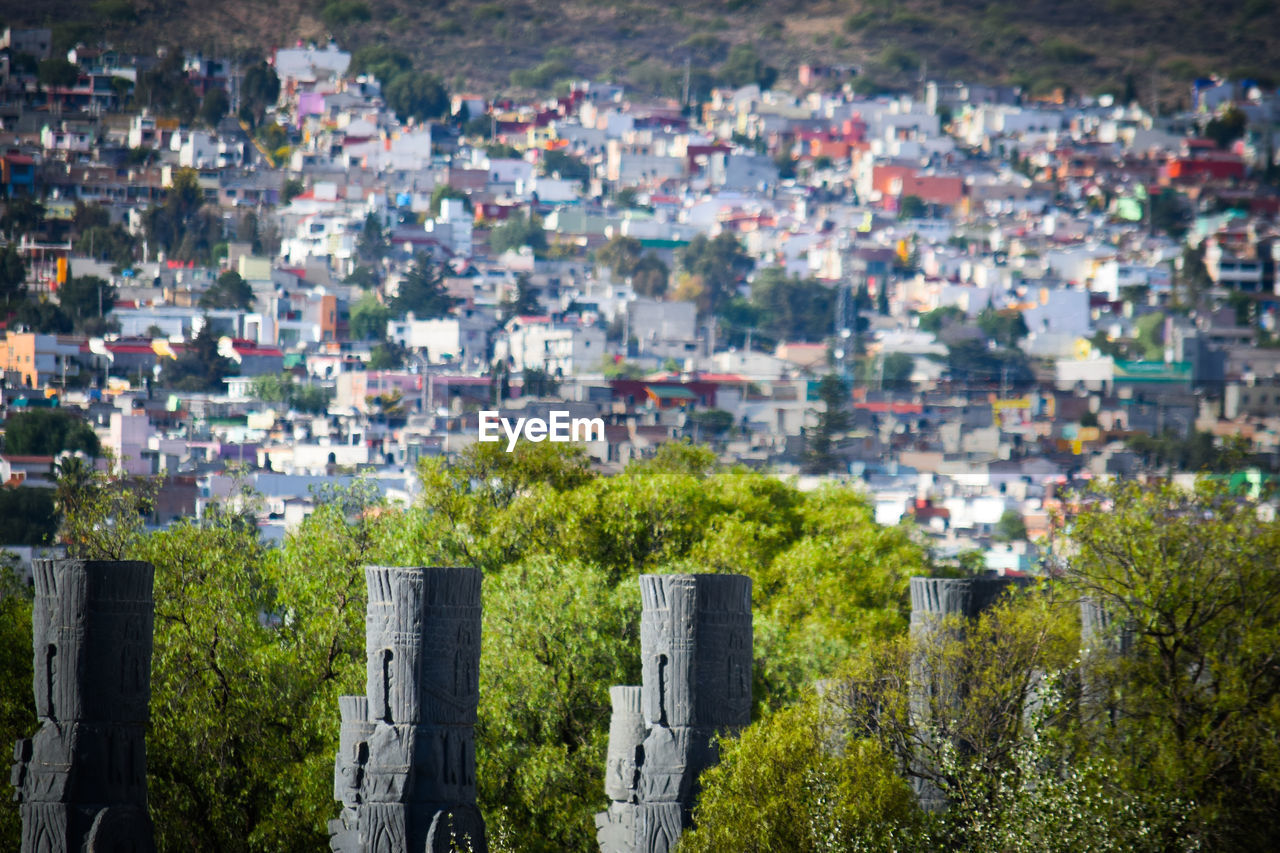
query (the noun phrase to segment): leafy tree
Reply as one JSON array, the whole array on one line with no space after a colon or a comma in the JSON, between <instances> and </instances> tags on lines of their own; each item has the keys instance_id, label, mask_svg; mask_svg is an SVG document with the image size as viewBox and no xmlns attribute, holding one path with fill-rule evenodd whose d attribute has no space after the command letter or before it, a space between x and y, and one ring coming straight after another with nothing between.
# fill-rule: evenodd
<instances>
[{"instance_id":1,"label":"leafy tree","mask_svg":"<svg viewBox=\"0 0 1280 853\"><path fill-rule=\"evenodd\" d=\"M122 269L132 267L137 246L137 240L125 227L119 224L112 225L94 225L83 230L73 245L75 252L97 259L111 261L115 267Z\"/></svg>"},{"instance_id":2,"label":"leafy tree","mask_svg":"<svg viewBox=\"0 0 1280 853\"><path fill-rule=\"evenodd\" d=\"M323 414L328 411L329 405L332 398L331 390L315 383L308 383L294 386L291 402L292 408L300 412L315 414Z\"/></svg>"},{"instance_id":3,"label":"leafy tree","mask_svg":"<svg viewBox=\"0 0 1280 853\"><path fill-rule=\"evenodd\" d=\"M911 384L910 380L915 368L915 358L906 353L897 352L885 354L881 357L879 382L882 388L886 390L904 391L910 390Z\"/></svg>"},{"instance_id":4,"label":"leafy tree","mask_svg":"<svg viewBox=\"0 0 1280 853\"><path fill-rule=\"evenodd\" d=\"M230 100L225 90L218 86L207 91L201 103L198 115L199 120L204 124L210 127L216 127L223 117L227 115L230 107Z\"/></svg>"},{"instance_id":5,"label":"leafy tree","mask_svg":"<svg viewBox=\"0 0 1280 853\"><path fill-rule=\"evenodd\" d=\"M8 308L20 304L25 300L26 292L26 265L16 247L12 244L6 244L0 251L0 309Z\"/></svg>"},{"instance_id":6,"label":"leafy tree","mask_svg":"<svg viewBox=\"0 0 1280 853\"><path fill-rule=\"evenodd\" d=\"M68 88L75 85L80 76L81 70L79 66L63 57L52 57L40 61L38 69L38 80L42 86L53 88Z\"/></svg>"},{"instance_id":7,"label":"leafy tree","mask_svg":"<svg viewBox=\"0 0 1280 853\"><path fill-rule=\"evenodd\" d=\"M1000 541L1012 542L1027 539L1027 533L1026 526L1021 513L1010 508L1002 514L994 529L994 538Z\"/></svg>"},{"instance_id":8,"label":"leafy tree","mask_svg":"<svg viewBox=\"0 0 1280 853\"><path fill-rule=\"evenodd\" d=\"M700 776L702 791L695 810L695 828L680 837L680 850L695 853L729 850L829 851L833 850L888 851L902 849L903 843L918 836L917 829L923 822L910 787L896 771L894 760L878 743L842 732L829 707L811 693L798 703L778 711L753 724L737 738L722 740L720 762Z\"/></svg>"},{"instance_id":9,"label":"leafy tree","mask_svg":"<svg viewBox=\"0 0 1280 853\"><path fill-rule=\"evenodd\" d=\"M203 194L196 172L190 169L181 169L174 173L172 184L168 189L163 204L151 206L144 214L143 219L148 241L152 246L168 253L176 259L206 261L211 257L214 246L223 240L223 226L221 214L215 209L204 209Z\"/></svg>"},{"instance_id":10,"label":"leafy tree","mask_svg":"<svg viewBox=\"0 0 1280 853\"><path fill-rule=\"evenodd\" d=\"M557 176L564 180L578 181L585 185L591 178L590 168L582 160L562 150L552 149L542 153L540 164L543 174Z\"/></svg>"},{"instance_id":11,"label":"leafy tree","mask_svg":"<svg viewBox=\"0 0 1280 853\"><path fill-rule=\"evenodd\" d=\"M778 73L776 68L765 65L752 45L740 44L732 48L726 61L719 69L719 77L729 86L740 87L756 83L762 90L769 90L777 79Z\"/></svg>"},{"instance_id":12,"label":"leafy tree","mask_svg":"<svg viewBox=\"0 0 1280 853\"><path fill-rule=\"evenodd\" d=\"M596 262L610 269L615 277L629 280L638 294L649 298L658 298L665 294L668 286L669 269L654 252L643 253L643 247L638 240L617 234L595 252Z\"/></svg>"},{"instance_id":13,"label":"leafy tree","mask_svg":"<svg viewBox=\"0 0 1280 853\"><path fill-rule=\"evenodd\" d=\"M45 216L45 207L40 201L25 196L10 199L6 202L4 214L0 218L0 227L8 234L11 241L16 242L21 236L37 232L42 227Z\"/></svg>"},{"instance_id":14,"label":"leafy tree","mask_svg":"<svg viewBox=\"0 0 1280 853\"><path fill-rule=\"evenodd\" d=\"M368 366L369 370L393 370L401 368L405 365L407 354L405 348L393 341L384 341L372 348Z\"/></svg>"},{"instance_id":15,"label":"leafy tree","mask_svg":"<svg viewBox=\"0 0 1280 853\"><path fill-rule=\"evenodd\" d=\"M689 421L708 436L718 436L732 428L734 422L732 413L719 409L696 410L689 414Z\"/></svg>"},{"instance_id":16,"label":"leafy tree","mask_svg":"<svg viewBox=\"0 0 1280 853\"><path fill-rule=\"evenodd\" d=\"M292 375L287 373L280 374L264 374L254 377L250 384L250 393L253 399L268 403L284 404L289 402L292 397L294 384Z\"/></svg>"},{"instance_id":17,"label":"leafy tree","mask_svg":"<svg viewBox=\"0 0 1280 853\"><path fill-rule=\"evenodd\" d=\"M74 320L60 305L44 299L25 301L19 305L16 318L18 323L42 334L68 334L74 330Z\"/></svg>"},{"instance_id":18,"label":"leafy tree","mask_svg":"<svg viewBox=\"0 0 1280 853\"><path fill-rule=\"evenodd\" d=\"M444 282L444 268L425 254L419 254L401 277L396 295L389 304L393 317L403 318L411 311L417 320L446 316L457 301L448 292Z\"/></svg>"},{"instance_id":19,"label":"leafy tree","mask_svg":"<svg viewBox=\"0 0 1280 853\"><path fill-rule=\"evenodd\" d=\"M1280 754L1274 742L1275 723L1280 717L1280 676L1272 661L1273 638L1280 634L1280 578L1273 569L1280 552L1280 523L1261 513L1255 504L1230 497L1223 486L1202 481L1191 492L1166 484L1150 486L1119 480L1086 497L1070 520L1075 553L1068 565L1068 583L1112 618L1108 630L1094 641L1090 669L1095 696L1104 697L1087 723L1106 743L1119 764L1119 780L1128 787L1192 804L1189 824L1159 839L1170 845L1197 838L1210 849L1262 849L1268 845L1269 817L1280 805ZM1119 656L1107 652L1115 647L1126 650Z\"/></svg>"},{"instance_id":20,"label":"leafy tree","mask_svg":"<svg viewBox=\"0 0 1280 853\"><path fill-rule=\"evenodd\" d=\"M14 414L5 420L4 446L7 453L17 455L55 456L63 452L83 452L96 457L100 451L99 441L91 426L72 412L60 409L34 409Z\"/></svg>"},{"instance_id":21,"label":"leafy tree","mask_svg":"<svg viewBox=\"0 0 1280 853\"><path fill-rule=\"evenodd\" d=\"M61 306L79 327L83 328L88 321L97 318L102 318L113 309L118 290L107 281L97 276L69 277L58 291L58 298Z\"/></svg>"},{"instance_id":22,"label":"leafy tree","mask_svg":"<svg viewBox=\"0 0 1280 853\"><path fill-rule=\"evenodd\" d=\"M518 211L490 231L489 245L492 252L500 254L509 251L517 250L524 246L528 246L537 254L547 250L547 240L540 217L530 216Z\"/></svg>"},{"instance_id":23,"label":"leafy tree","mask_svg":"<svg viewBox=\"0 0 1280 853\"><path fill-rule=\"evenodd\" d=\"M197 305L203 309L235 309L245 311L250 310L255 299L252 287L235 270L229 270L220 274L214 284L210 285L201 296Z\"/></svg>"},{"instance_id":24,"label":"leafy tree","mask_svg":"<svg viewBox=\"0 0 1280 853\"><path fill-rule=\"evenodd\" d=\"M948 305L930 311L920 316L917 327L922 331L928 332L936 335L940 330L951 323L963 321L966 315L964 309L954 305Z\"/></svg>"},{"instance_id":25,"label":"leafy tree","mask_svg":"<svg viewBox=\"0 0 1280 853\"><path fill-rule=\"evenodd\" d=\"M371 212L366 215L357 244L357 253L362 260L368 262L376 262L385 256L389 248L387 236L376 213Z\"/></svg>"},{"instance_id":26,"label":"leafy tree","mask_svg":"<svg viewBox=\"0 0 1280 853\"><path fill-rule=\"evenodd\" d=\"M518 839L519 849L529 851L588 849L594 842L594 828L587 804L600 801L608 728L599 724L611 713L607 685L638 683L639 599L630 589L614 585L601 567L541 556L513 565L486 580L483 634L485 656L509 665L482 666L477 739L487 745L478 752L476 775L481 801L495 806L486 812ZM536 611L544 618L528 619Z\"/></svg>"},{"instance_id":27,"label":"leafy tree","mask_svg":"<svg viewBox=\"0 0 1280 853\"><path fill-rule=\"evenodd\" d=\"M977 317L977 324L984 334L999 345L1005 347L1016 347L1020 339L1029 333L1020 310L997 311L988 305Z\"/></svg>"},{"instance_id":28,"label":"leafy tree","mask_svg":"<svg viewBox=\"0 0 1280 853\"><path fill-rule=\"evenodd\" d=\"M184 124L189 123L195 118L200 103L199 99L186 76L183 51L176 48L169 48L156 66L139 74L134 91L135 103L157 112L172 113Z\"/></svg>"},{"instance_id":29,"label":"leafy tree","mask_svg":"<svg viewBox=\"0 0 1280 853\"><path fill-rule=\"evenodd\" d=\"M469 207L470 201L465 192L447 184L438 184L432 191L429 203L429 215L433 217L439 216L442 201L446 199L454 199L463 200Z\"/></svg>"},{"instance_id":30,"label":"leafy tree","mask_svg":"<svg viewBox=\"0 0 1280 853\"><path fill-rule=\"evenodd\" d=\"M106 227L110 225L110 217L107 208L100 204L88 204L78 199L74 206L72 216L72 225L75 230L80 233L92 227Z\"/></svg>"},{"instance_id":31,"label":"leafy tree","mask_svg":"<svg viewBox=\"0 0 1280 853\"><path fill-rule=\"evenodd\" d=\"M848 388L844 382L834 374L828 374L819 381L817 391L818 398L824 404L817 414L818 424L812 428L805 428L806 448L806 468L812 473L828 473L839 467L840 461L835 451L834 443L838 435L848 430L852 421L846 408L849 401Z\"/></svg>"},{"instance_id":32,"label":"leafy tree","mask_svg":"<svg viewBox=\"0 0 1280 853\"><path fill-rule=\"evenodd\" d=\"M948 345L947 368L952 381L970 387L994 386L1015 388L1026 387L1035 381L1027 356L1018 349L992 349L983 342L975 340L965 340Z\"/></svg>"},{"instance_id":33,"label":"leafy tree","mask_svg":"<svg viewBox=\"0 0 1280 853\"><path fill-rule=\"evenodd\" d=\"M751 285L751 303L756 313L757 322L764 333L775 341L820 341L830 333L835 313L836 294L833 289L813 279L789 278L780 267L768 267L758 272Z\"/></svg>"},{"instance_id":34,"label":"leafy tree","mask_svg":"<svg viewBox=\"0 0 1280 853\"><path fill-rule=\"evenodd\" d=\"M36 712L32 685L34 681L32 639L32 591L9 560L0 560L0 648L3 652L0 656L0 737L14 741L32 735ZM20 849L22 829L20 811L16 806L0 809L0 845L12 850ZM42 489L19 489L14 491L44 492ZM0 511L0 520L8 515Z\"/></svg>"},{"instance_id":35,"label":"leafy tree","mask_svg":"<svg viewBox=\"0 0 1280 853\"><path fill-rule=\"evenodd\" d=\"M442 83L436 76L425 72L404 71L384 84L383 95L387 104L403 122L414 118L419 121L447 117L450 101Z\"/></svg>"},{"instance_id":36,"label":"leafy tree","mask_svg":"<svg viewBox=\"0 0 1280 853\"><path fill-rule=\"evenodd\" d=\"M56 512L51 491L43 488L19 487L15 488L0 488L0 542L9 545L48 545L53 543L57 528Z\"/></svg>"},{"instance_id":37,"label":"leafy tree","mask_svg":"<svg viewBox=\"0 0 1280 853\"><path fill-rule=\"evenodd\" d=\"M923 200L918 196L910 194L902 197L899 208L899 219L904 220L921 218L925 216L928 208Z\"/></svg>"},{"instance_id":38,"label":"leafy tree","mask_svg":"<svg viewBox=\"0 0 1280 853\"><path fill-rule=\"evenodd\" d=\"M678 252L678 261L683 270L696 280L696 299L701 313L714 315L736 295L738 282L753 267L753 262L733 234L726 231L711 239L700 233L688 245Z\"/></svg>"},{"instance_id":39,"label":"leafy tree","mask_svg":"<svg viewBox=\"0 0 1280 853\"><path fill-rule=\"evenodd\" d=\"M183 391L222 391L224 387L222 380L236 372L234 363L218 353L218 339L206 317L206 322L180 355L174 360L165 363L162 379L166 385Z\"/></svg>"},{"instance_id":40,"label":"leafy tree","mask_svg":"<svg viewBox=\"0 0 1280 853\"><path fill-rule=\"evenodd\" d=\"M372 267L365 265L357 265L348 276L344 280L344 284L360 287L365 290L371 290L379 284L379 277L377 271Z\"/></svg>"},{"instance_id":41,"label":"leafy tree","mask_svg":"<svg viewBox=\"0 0 1280 853\"><path fill-rule=\"evenodd\" d=\"M377 295L371 291L363 294L351 308L349 327L351 337L356 340L380 340L385 338L387 323L391 319L392 311L388 306L384 305Z\"/></svg>"},{"instance_id":42,"label":"leafy tree","mask_svg":"<svg viewBox=\"0 0 1280 853\"><path fill-rule=\"evenodd\" d=\"M1244 112L1234 105L1230 105L1220 115L1215 117L1208 122L1204 129L1205 137L1214 141L1218 147L1224 149L1229 148L1232 143L1243 137L1248 123L1247 117Z\"/></svg>"}]
</instances>

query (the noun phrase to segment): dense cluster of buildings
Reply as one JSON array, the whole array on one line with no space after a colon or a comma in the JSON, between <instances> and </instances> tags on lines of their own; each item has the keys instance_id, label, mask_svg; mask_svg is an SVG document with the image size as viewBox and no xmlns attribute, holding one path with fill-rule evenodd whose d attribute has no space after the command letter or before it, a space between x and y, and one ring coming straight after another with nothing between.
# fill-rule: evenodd
<instances>
[{"instance_id":1,"label":"dense cluster of buildings","mask_svg":"<svg viewBox=\"0 0 1280 853\"><path fill-rule=\"evenodd\" d=\"M1247 81L1195 80L1188 111L1163 116L1104 97L1063 104L1005 88L932 81L914 96L858 97L842 75L804 67L792 91L720 90L697 107L638 95L617 85L581 82L557 98L493 102L474 94L454 93L448 121L399 121L374 77L350 74L351 55L332 45L279 49L271 59L281 94L266 118L286 145L272 148L235 118L189 126L126 101L127 84L150 59L80 51L74 85L43 90L11 65L4 68L0 180L9 199L40 198L48 222L71 219L78 205L98 205L140 240L136 262L121 267L42 234L11 234L26 264L28 298L54 300L67 278L98 275L115 287L114 332L100 337L37 333L11 321L0 344L7 413L50 400L87 418L124 471L163 476L168 497L155 521L197 514L244 476L264 495L262 529L278 534L309 512L311 485L363 475L393 496L411 496L417 459L457 453L476 441L481 409L545 419L552 410L605 421L605 435L584 448L607 471L683 438L710 443L725 460L793 475L855 479L871 492L881 522L912 518L948 552L985 547L991 566L1025 571L1064 487L1081 478L1137 475L1169 463L1134 446L1133 435L1245 442L1240 477L1261 489L1280 440L1280 296L1275 94ZM680 255L698 236L734 235L756 267L737 284L744 299L759 271L773 267L832 289L837 307L814 340L766 340L707 315ZM146 243L145 211L163 200L181 170L193 170L206 207L222 219L226 247L210 267L174 260ZM455 307L442 317L390 316L381 335L358 341L352 320L371 299L389 307L424 256L439 266ZM217 392L185 393L162 386L163 368L206 329L235 369ZM849 380L829 472L814 473L811 437L822 424L819 378L834 371ZM594 252L623 237L669 270L665 295L595 260ZM1015 341L1026 371L977 366L958 378L955 352L1001 348L984 320L1021 318ZM328 393L327 410L305 411L254 397L254 377L283 375ZM201 91L224 87L234 108L241 79L232 61L188 56L183 67ZM49 486L52 460L0 454L0 482L7 488ZM235 271L254 293L247 308L198 309L202 294L226 271ZM494 251L489 237L524 220L541 233L527 246ZM9 50L50 54L38 31L9 32Z\"/></svg>"}]
</instances>

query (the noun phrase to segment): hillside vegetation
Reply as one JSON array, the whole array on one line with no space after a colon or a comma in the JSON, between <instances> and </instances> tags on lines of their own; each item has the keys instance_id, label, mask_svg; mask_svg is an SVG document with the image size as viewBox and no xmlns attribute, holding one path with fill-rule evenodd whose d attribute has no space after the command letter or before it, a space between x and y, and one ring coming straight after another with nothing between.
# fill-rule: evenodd
<instances>
[{"instance_id":1,"label":"hillside vegetation","mask_svg":"<svg viewBox=\"0 0 1280 853\"><path fill-rule=\"evenodd\" d=\"M150 51L161 44L260 55L278 46L332 37L348 49L377 44L400 50L452 85L489 93L516 88L548 88L569 77L611 78L659 94L676 95L682 88L686 63L695 96L717 81L739 81L754 57L734 46L749 45L762 64L778 68L785 82L803 62L858 66L864 87L912 87L923 70L931 76L1021 84L1041 94L1065 85L1079 92L1108 91L1149 99L1153 86L1168 100L1183 96L1187 79L1210 72L1255 77L1274 83L1280 35L1280 5L1268 0L1084 0L1071 4L1039 0L862 0L804 3L793 0L704 0L674 5L652 0L601 0L597 2L434 0L116 0L2 0L0 14L8 24L53 26L59 46L106 40L118 48Z\"/></svg>"}]
</instances>

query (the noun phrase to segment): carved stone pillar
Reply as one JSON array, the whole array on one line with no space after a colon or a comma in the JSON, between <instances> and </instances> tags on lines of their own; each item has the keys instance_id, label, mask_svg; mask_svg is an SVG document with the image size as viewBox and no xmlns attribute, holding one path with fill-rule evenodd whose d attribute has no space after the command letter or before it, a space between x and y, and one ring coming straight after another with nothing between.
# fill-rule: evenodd
<instances>
[{"instance_id":1,"label":"carved stone pillar","mask_svg":"<svg viewBox=\"0 0 1280 853\"><path fill-rule=\"evenodd\" d=\"M642 575L640 579L643 607L641 621L642 684L638 705L646 730L637 756L634 792L619 787L614 775L628 772L624 759L637 734L634 723L634 693L616 694L606 789L615 802L608 811L597 815L597 838L603 853L666 853L674 847L683 829L690 825L699 774L719 758L712 742L716 733L729 734L750 723L752 650L751 585L747 577L734 575ZM631 844L624 843L628 821L634 826ZM618 793L628 793L632 808L617 800ZM632 692L636 688L613 688Z\"/></svg>"},{"instance_id":2,"label":"carved stone pillar","mask_svg":"<svg viewBox=\"0 0 1280 853\"><path fill-rule=\"evenodd\" d=\"M963 622L947 621L949 616L971 621L994 604L1008 589L1025 584L1028 580L997 576L996 577L936 578L913 577L909 580L912 606L910 629L912 638L918 647L931 641L945 639L942 632L964 632ZM968 685L950 683L949 674L933 672L928 664L928 655L917 651L912 661L911 698L912 715L917 721L928 722L935 706L946 706L966 691ZM915 778L913 784L922 807L932 810L944 809L948 803L941 791L928 779Z\"/></svg>"},{"instance_id":3,"label":"carved stone pillar","mask_svg":"<svg viewBox=\"0 0 1280 853\"><path fill-rule=\"evenodd\" d=\"M335 769L335 798L344 803L341 816L330 823L332 849L341 853L399 853L410 850L444 853L454 848L486 851L483 820L475 804L474 728L478 702L481 617L480 595L481 573L475 569L449 568L367 567L368 599L366 623L366 696L342 698L343 729Z\"/></svg>"},{"instance_id":4,"label":"carved stone pillar","mask_svg":"<svg viewBox=\"0 0 1280 853\"><path fill-rule=\"evenodd\" d=\"M35 560L33 567L35 598L33 610L34 688L40 728L34 737L17 741L12 779L23 822L22 849L26 853L59 853L63 851L152 851L154 842L147 806L145 732L148 715L153 626L153 569L150 563L125 561Z\"/></svg>"}]
</instances>

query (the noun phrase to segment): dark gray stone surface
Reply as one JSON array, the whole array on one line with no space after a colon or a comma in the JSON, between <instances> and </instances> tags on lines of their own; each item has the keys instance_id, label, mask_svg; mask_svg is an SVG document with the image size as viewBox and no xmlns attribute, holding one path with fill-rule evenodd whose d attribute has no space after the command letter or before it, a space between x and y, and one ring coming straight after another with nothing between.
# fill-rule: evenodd
<instances>
[{"instance_id":1,"label":"dark gray stone surface","mask_svg":"<svg viewBox=\"0 0 1280 853\"><path fill-rule=\"evenodd\" d=\"M613 711L605 789L613 801L607 811L596 815L597 839L602 853L665 853L675 846L684 828L689 826L701 772L716 762L715 734L732 734L750 722L752 653L751 584L748 578L735 575L644 575L639 578L643 605L641 620L642 687L612 687Z\"/></svg>"},{"instance_id":2,"label":"dark gray stone surface","mask_svg":"<svg viewBox=\"0 0 1280 853\"><path fill-rule=\"evenodd\" d=\"M35 599L33 610L34 689L40 728L34 737L16 742L12 780L23 821L22 850L26 853L65 851L149 853L153 848L153 834L147 808L145 730L148 717L153 626L153 568L149 563L124 561L34 560Z\"/></svg>"},{"instance_id":3,"label":"dark gray stone surface","mask_svg":"<svg viewBox=\"0 0 1280 853\"><path fill-rule=\"evenodd\" d=\"M481 572L464 568L366 567L368 598L366 618L366 697L342 697L340 748L335 761L334 796L343 804L339 818L329 822L332 849L341 853L396 853L424 851L446 853L455 847L482 853L487 849L483 820L476 806L474 726L478 704L481 618Z\"/></svg>"}]
</instances>

